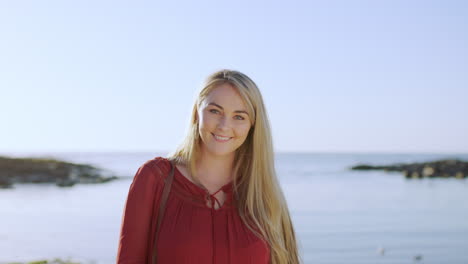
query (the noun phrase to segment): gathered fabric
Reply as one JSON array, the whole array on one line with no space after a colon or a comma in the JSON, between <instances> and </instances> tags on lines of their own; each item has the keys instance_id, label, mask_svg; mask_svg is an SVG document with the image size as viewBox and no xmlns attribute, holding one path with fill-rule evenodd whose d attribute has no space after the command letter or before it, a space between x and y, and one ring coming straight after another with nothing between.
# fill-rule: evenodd
<instances>
[{"instance_id":1,"label":"gathered fabric","mask_svg":"<svg viewBox=\"0 0 468 264\"><path fill-rule=\"evenodd\" d=\"M185 177L179 170L175 168L173 184L169 195L157 239L155 238L156 224L161 196L165 180L171 168L170 161L162 157L157 157L148 161L139 168L131 185L123 214L118 254L116 263L151 263L153 245L156 240L157 264L186 264L209 263L216 264L243 263L267 264L270 260L270 253L267 243L256 236L252 232L241 220L234 202L232 181L211 194L203 187L197 185ZM227 196L223 204L214 196L220 192L224 192Z\"/></svg>"}]
</instances>

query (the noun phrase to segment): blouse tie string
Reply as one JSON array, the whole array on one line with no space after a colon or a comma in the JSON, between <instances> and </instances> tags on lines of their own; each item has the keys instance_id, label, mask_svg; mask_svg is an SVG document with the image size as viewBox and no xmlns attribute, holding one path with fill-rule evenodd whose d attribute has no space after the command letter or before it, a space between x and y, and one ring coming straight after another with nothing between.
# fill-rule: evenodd
<instances>
[{"instance_id":1,"label":"blouse tie string","mask_svg":"<svg viewBox=\"0 0 468 264\"><path fill-rule=\"evenodd\" d=\"M222 190L223 189L219 189L219 190L212 194L207 193L207 198L211 203L211 209L212 207L214 210L215 201L218 205L218 210L221 206L221 205L219 201L215 196L216 194Z\"/></svg>"},{"instance_id":2,"label":"blouse tie string","mask_svg":"<svg viewBox=\"0 0 468 264\"><path fill-rule=\"evenodd\" d=\"M221 206L221 205L219 201L215 196L216 194L222 190L222 188L215 192L216 193L210 194L207 190L207 198L211 203L211 209L210 209L212 221L212 239L213 243L212 256L212 263L214 264L215 262L215 246L216 244L214 231L214 219L215 207L214 209L215 202L218 203L218 210Z\"/></svg>"}]
</instances>

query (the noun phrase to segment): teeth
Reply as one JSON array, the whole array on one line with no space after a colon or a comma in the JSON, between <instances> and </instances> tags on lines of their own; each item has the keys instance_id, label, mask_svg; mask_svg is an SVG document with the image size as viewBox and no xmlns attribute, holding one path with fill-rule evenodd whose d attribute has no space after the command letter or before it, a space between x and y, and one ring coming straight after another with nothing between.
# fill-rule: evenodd
<instances>
[{"instance_id":1,"label":"teeth","mask_svg":"<svg viewBox=\"0 0 468 264\"><path fill-rule=\"evenodd\" d=\"M214 135L216 139L225 141L229 139L229 137L222 137L215 135Z\"/></svg>"}]
</instances>

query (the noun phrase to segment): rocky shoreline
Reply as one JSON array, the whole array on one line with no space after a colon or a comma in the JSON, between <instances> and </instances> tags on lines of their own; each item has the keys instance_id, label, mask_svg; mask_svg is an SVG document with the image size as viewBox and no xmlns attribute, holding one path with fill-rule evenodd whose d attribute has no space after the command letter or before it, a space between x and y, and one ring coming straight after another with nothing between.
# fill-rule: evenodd
<instances>
[{"instance_id":1,"label":"rocky shoreline","mask_svg":"<svg viewBox=\"0 0 468 264\"><path fill-rule=\"evenodd\" d=\"M67 259L69 260L65 260L58 258L56 258L52 260L41 260L25 262L8 262L3 264L79 264L82 262L77 262ZM2 264L1 262L0 264Z\"/></svg>"},{"instance_id":2,"label":"rocky shoreline","mask_svg":"<svg viewBox=\"0 0 468 264\"><path fill-rule=\"evenodd\" d=\"M0 156L0 188L12 188L15 183L53 183L61 187L69 187L78 184L91 184L108 182L119 177L111 175L108 171L86 164L77 164L54 159L42 158L13 158Z\"/></svg>"},{"instance_id":3,"label":"rocky shoreline","mask_svg":"<svg viewBox=\"0 0 468 264\"><path fill-rule=\"evenodd\" d=\"M463 179L468 177L468 162L455 159L451 160L440 160L429 162L418 163L414 163L402 164L404 163L390 165L378 166L369 165L363 164L357 165L352 167L351 170L374 170L395 171L402 172L405 177L413 179L430 178L452 178Z\"/></svg>"}]
</instances>

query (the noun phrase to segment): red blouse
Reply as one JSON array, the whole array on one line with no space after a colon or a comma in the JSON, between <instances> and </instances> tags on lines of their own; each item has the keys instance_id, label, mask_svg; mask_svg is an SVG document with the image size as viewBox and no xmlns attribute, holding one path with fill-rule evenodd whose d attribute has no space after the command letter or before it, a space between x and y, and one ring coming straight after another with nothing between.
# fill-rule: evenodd
<instances>
[{"instance_id":1,"label":"red blouse","mask_svg":"<svg viewBox=\"0 0 468 264\"><path fill-rule=\"evenodd\" d=\"M233 198L232 182L227 184L220 189L226 193L226 199L220 208L216 209L207 205L207 199L212 206L217 200L204 189L187 179L179 170L175 168L173 184L166 205L165 213L161 225L157 242L158 264L232 264L236 263L245 264L267 264L270 260L270 252L267 244L252 233L243 223L232 200ZM144 264L151 263L153 246L155 238L156 225L161 194L164 187L164 180L170 172L171 166L169 160L161 157L157 157L143 164L138 170L130 187L123 215L117 258L117 264Z\"/></svg>"}]
</instances>

